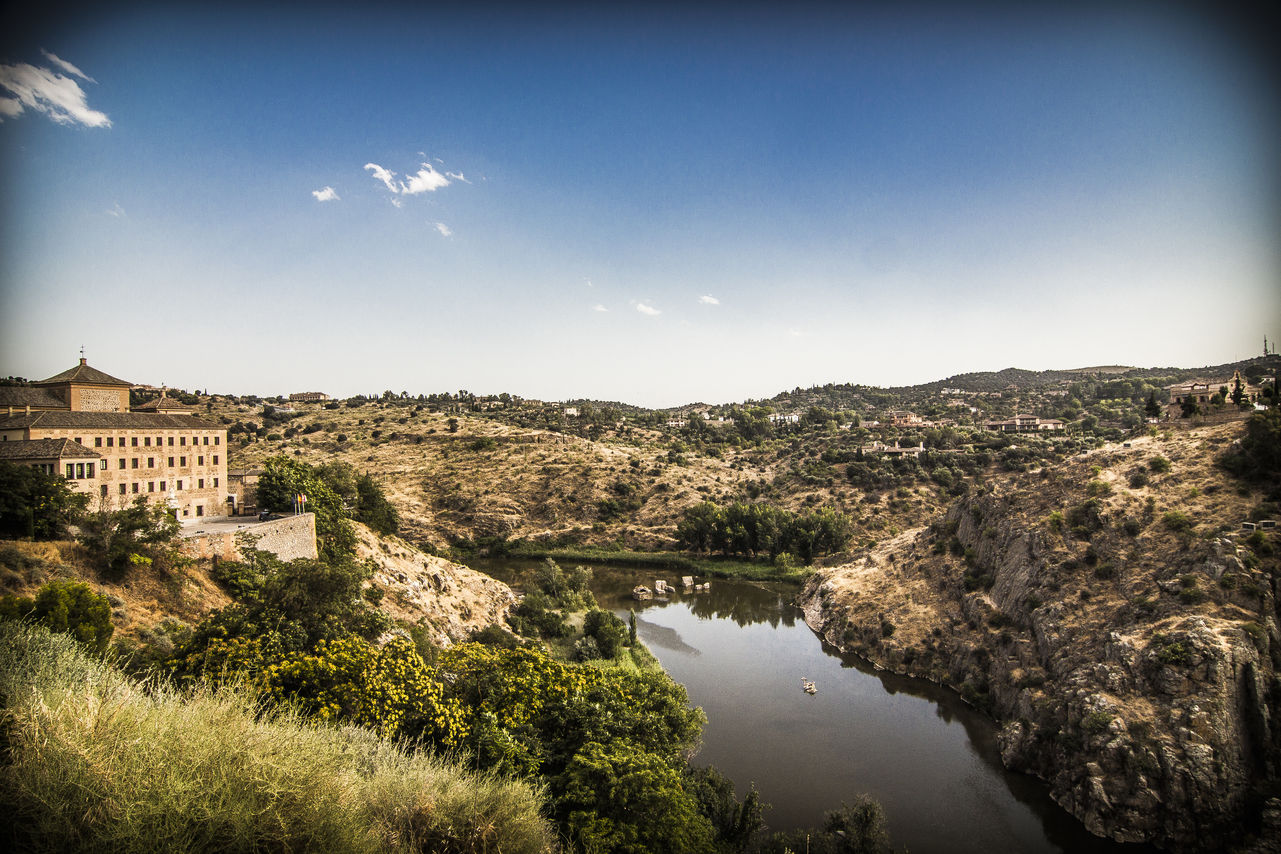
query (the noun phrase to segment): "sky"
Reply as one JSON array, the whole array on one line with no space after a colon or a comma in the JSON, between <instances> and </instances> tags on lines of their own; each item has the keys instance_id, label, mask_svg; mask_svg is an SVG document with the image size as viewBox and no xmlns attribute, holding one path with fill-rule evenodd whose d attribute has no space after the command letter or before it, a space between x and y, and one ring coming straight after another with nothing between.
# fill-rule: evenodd
<instances>
[{"instance_id":1,"label":"sky","mask_svg":"<svg viewBox=\"0 0 1281 854\"><path fill-rule=\"evenodd\" d=\"M735 402L822 383L916 384L970 371L1115 365L1196 367L1252 357L1281 332L1281 96L1251 19L1189 4L683 4L439 5L372 2L350 9L312 5L110 3L23 20L0 37L0 374L42 379L74 365L83 347L91 365L128 381L232 394L502 392L549 401L588 398L656 407Z\"/></svg>"}]
</instances>

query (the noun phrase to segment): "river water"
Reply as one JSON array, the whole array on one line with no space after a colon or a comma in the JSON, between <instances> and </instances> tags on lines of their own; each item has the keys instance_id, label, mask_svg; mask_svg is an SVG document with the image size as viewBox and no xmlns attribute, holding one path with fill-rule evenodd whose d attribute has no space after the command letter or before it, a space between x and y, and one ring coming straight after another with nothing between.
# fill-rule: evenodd
<instances>
[{"instance_id":1,"label":"river water","mask_svg":"<svg viewBox=\"0 0 1281 854\"><path fill-rule=\"evenodd\" d=\"M600 604L625 618L635 608L639 637L709 717L695 764L714 765L734 781L740 797L753 783L768 806L765 819L771 831L821 826L823 814L860 793L870 794L885 808L893 843L916 854L975 852L1149 852L1148 846L1116 845L1094 837L1048 797L1046 786L1034 778L1005 770L999 761L993 722L964 704L955 693L930 683L876 671L860 659L832 649L807 627L793 601L796 586L713 579L709 590L638 602L629 593L638 582L653 587L656 577L680 583L673 573L653 570L596 569L591 587ZM535 563L478 559L472 565L521 589ZM802 690L802 678L816 682L816 695Z\"/></svg>"}]
</instances>

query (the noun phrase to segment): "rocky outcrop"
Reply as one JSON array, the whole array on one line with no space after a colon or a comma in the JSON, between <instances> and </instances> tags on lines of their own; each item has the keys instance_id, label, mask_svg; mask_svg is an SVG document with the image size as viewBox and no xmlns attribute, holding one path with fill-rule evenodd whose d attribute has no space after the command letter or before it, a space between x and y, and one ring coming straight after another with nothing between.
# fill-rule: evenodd
<instances>
[{"instance_id":1,"label":"rocky outcrop","mask_svg":"<svg viewBox=\"0 0 1281 854\"><path fill-rule=\"evenodd\" d=\"M381 607L395 619L424 626L437 644L445 645L465 639L471 631L491 625L504 625L509 609L516 600L515 594L506 584L460 564L430 555L397 538L378 536L362 525L357 525L357 558L374 563L372 584L383 592Z\"/></svg>"},{"instance_id":2,"label":"rocky outcrop","mask_svg":"<svg viewBox=\"0 0 1281 854\"><path fill-rule=\"evenodd\" d=\"M1164 525L1145 495L1089 496L1080 480L1049 484L1030 479L960 500L929 529L910 532L846 564L812 575L800 598L808 625L830 642L886 668L950 685L998 721L1001 756L1008 767L1042 776L1055 799L1098 835L1122 841L1150 841L1175 850L1220 850L1229 838L1268 851L1277 837L1264 835L1281 810L1264 796L1277 785L1281 751L1281 690L1275 585L1278 564L1270 546L1229 534L1200 538Z\"/></svg>"}]
</instances>

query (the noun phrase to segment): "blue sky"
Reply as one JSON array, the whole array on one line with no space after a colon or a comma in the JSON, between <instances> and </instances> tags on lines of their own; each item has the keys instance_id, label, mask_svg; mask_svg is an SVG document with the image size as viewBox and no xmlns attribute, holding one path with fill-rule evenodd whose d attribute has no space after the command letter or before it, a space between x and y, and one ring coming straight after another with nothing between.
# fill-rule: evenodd
<instances>
[{"instance_id":1,"label":"blue sky","mask_svg":"<svg viewBox=\"0 0 1281 854\"><path fill-rule=\"evenodd\" d=\"M31 22L6 39L0 61L0 372L40 378L67 368L84 345L92 365L133 381L245 394L470 391L552 399L588 397L655 406L734 401L827 381L909 385L976 369L1219 364L1261 352L1263 335L1281 337L1279 93L1250 44L1214 15L1153 5L1005 7L928 5L668 6L417 7L373 2L358 9L130 4Z\"/></svg>"}]
</instances>

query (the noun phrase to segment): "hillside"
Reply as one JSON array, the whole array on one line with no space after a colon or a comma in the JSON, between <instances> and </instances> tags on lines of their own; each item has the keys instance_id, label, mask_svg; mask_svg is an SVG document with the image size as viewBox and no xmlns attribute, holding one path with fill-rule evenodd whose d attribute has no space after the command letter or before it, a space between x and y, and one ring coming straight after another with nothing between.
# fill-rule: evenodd
<instances>
[{"instance_id":1,"label":"hillside","mask_svg":"<svg viewBox=\"0 0 1281 854\"><path fill-rule=\"evenodd\" d=\"M1175 849L1219 848L1223 837L1247 829L1265 836L1263 798L1278 795L1277 761L1281 758L1281 658L1276 585L1281 569L1278 534L1242 531L1242 522L1281 515L1264 490L1229 476L1216 462L1243 434L1238 422L1180 429L1097 448L1054 466L995 479L951 505L942 517L811 577L801 598L808 623L830 642L886 668L947 684L1000 720L1002 753L1007 766L1046 778L1054 797L1096 833L1127 841L1149 840Z\"/></svg>"}]
</instances>

